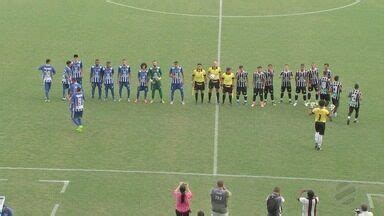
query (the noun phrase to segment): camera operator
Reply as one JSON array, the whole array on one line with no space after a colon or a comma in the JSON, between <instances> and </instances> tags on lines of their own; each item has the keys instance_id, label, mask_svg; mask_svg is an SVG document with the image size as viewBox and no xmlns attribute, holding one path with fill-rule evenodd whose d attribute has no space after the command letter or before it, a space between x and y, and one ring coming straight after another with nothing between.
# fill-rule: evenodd
<instances>
[{"instance_id":1,"label":"camera operator","mask_svg":"<svg viewBox=\"0 0 384 216\"><path fill-rule=\"evenodd\" d=\"M355 209L356 216L373 216L373 213L368 211L368 206L366 204L362 204L360 209Z\"/></svg>"}]
</instances>

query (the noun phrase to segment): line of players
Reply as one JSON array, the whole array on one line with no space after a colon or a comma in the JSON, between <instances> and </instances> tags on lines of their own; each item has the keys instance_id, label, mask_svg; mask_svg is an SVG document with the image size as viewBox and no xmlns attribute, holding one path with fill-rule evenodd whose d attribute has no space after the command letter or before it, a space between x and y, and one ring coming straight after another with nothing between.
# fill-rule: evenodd
<instances>
[{"instance_id":1,"label":"line of players","mask_svg":"<svg viewBox=\"0 0 384 216\"><path fill-rule=\"evenodd\" d=\"M342 91L342 85L337 75L333 77L328 63L324 63L324 69L321 77L318 68L314 62L308 70L303 63L295 74L289 69L289 65L285 64L279 76L281 80L281 84L280 103L282 103L286 91L288 95L289 103L292 103L292 80L296 85L295 95L293 105L297 106L300 93L302 95L305 106L316 106L319 99L326 101L326 107L332 99L331 109L333 116L337 117L337 110L339 106L340 95ZM226 68L224 74L216 60L206 71L201 63L198 64L192 73L192 83L196 104L200 93L201 104L204 102L204 92L207 85L208 87L208 103L211 103L212 94L214 90L216 94L216 102L220 104L220 88L222 88L222 99L221 101L224 105L227 94L231 105L235 88L236 98L236 102L240 104L240 95L243 95L243 104L247 104L248 99L247 92L249 85L249 78L248 73L243 66L239 66L235 74L230 67ZM160 102L164 104L161 81L163 74L159 66L157 61L153 61L152 66L148 68L147 63L142 63L138 72L137 77L139 84L137 91L135 102L139 102L140 94L144 92L144 102L147 103L147 95L150 85L152 93L150 103L154 103L155 92L159 91ZM260 97L260 106L263 107L267 104L268 93L269 94L273 105L276 105L274 94L274 82L275 71L273 65L269 64L265 70L259 65L256 70L252 75L253 98L251 106L256 106L256 98ZM108 97L110 91L113 100L115 100L114 87L114 76L115 72L110 61L107 61L105 67L101 65L100 60L96 59L95 64L91 66L89 79L92 87L91 95L94 99L96 88L98 91L98 98L102 99L102 85L104 85L105 93L105 101ZM63 100L67 100L66 95L71 93L71 86L81 86L83 81L83 64L76 53L72 61L68 60L62 74ZM181 95L181 103L185 105L184 98L184 68L175 61L169 70L169 77L171 80L171 104L174 103L175 90L179 90ZM125 87L127 93L127 100L130 101L131 85L132 81L131 68L124 58L118 68L117 76L119 88L119 101L122 101L122 92ZM39 68L42 72L45 90L45 101L49 103L49 91L51 87L52 76L55 74L55 69L50 65L50 61L48 58L45 64ZM359 111L361 96L361 92L356 84L355 87L348 95L350 109L348 122L353 111L356 111L355 116L356 123ZM316 102L311 102L312 92L314 92Z\"/></svg>"}]
</instances>

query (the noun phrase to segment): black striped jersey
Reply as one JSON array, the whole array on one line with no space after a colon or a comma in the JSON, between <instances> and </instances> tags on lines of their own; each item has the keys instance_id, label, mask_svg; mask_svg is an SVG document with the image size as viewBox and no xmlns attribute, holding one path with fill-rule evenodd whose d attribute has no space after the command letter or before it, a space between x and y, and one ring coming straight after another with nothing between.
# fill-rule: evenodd
<instances>
[{"instance_id":1,"label":"black striped jersey","mask_svg":"<svg viewBox=\"0 0 384 216\"><path fill-rule=\"evenodd\" d=\"M280 76L282 80L282 87L287 87L291 86L291 78L293 77L293 73L290 71L282 71L280 74Z\"/></svg>"},{"instance_id":2,"label":"black striped jersey","mask_svg":"<svg viewBox=\"0 0 384 216\"><path fill-rule=\"evenodd\" d=\"M274 70L269 70L268 68L268 70L264 72L266 80L265 78L265 86L273 86L273 80L274 74Z\"/></svg>"},{"instance_id":3,"label":"black striped jersey","mask_svg":"<svg viewBox=\"0 0 384 216\"><path fill-rule=\"evenodd\" d=\"M247 87L248 75L247 71L243 70L242 71L238 71L236 74L236 86L239 87Z\"/></svg>"},{"instance_id":4,"label":"black striped jersey","mask_svg":"<svg viewBox=\"0 0 384 216\"><path fill-rule=\"evenodd\" d=\"M322 78L321 76L320 83L320 94L329 94L330 86L330 81L328 77L327 76L323 76Z\"/></svg>"},{"instance_id":5,"label":"black striped jersey","mask_svg":"<svg viewBox=\"0 0 384 216\"><path fill-rule=\"evenodd\" d=\"M360 105L361 95L362 95L361 91L357 89L352 89L354 90L351 90L348 96L349 98L349 106L352 107L358 108Z\"/></svg>"},{"instance_id":6,"label":"black striped jersey","mask_svg":"<svg viewBox=\"0 0 384 216\"><path fill-rule=\"evenodd\" d=\"M113 79L114 69L111 67L107 67L103 68L103 78L104 84L113 84Z\"/></svg>"},{"instance_id":7,"label":"black striped jersey","mask_svg":"<svg viewBox=\"0 0 384 216\"><path fill-rule=\"evenodd\" d=\"M327 78L330 80L332 79L332 71L330 69L326 69L328 70L325 70Z\"/></svg>"},{"instance_id":8,"label":"black striped jersey","mask_svg":"<svg viewBox=\"0 0 384 216\"><path fill-rule=\"evenodd\" d=\"M265 74L262 72L254 72L253 77L253 84L254 88L260 89L264 88L265 84Z\"/></svg>"},{"instance_id":9,"label":"black striped jersey","mask_svg":"<svg viewBox=\"0 0 384 216\"><path fill-rule=\"evenodd\" d=\"M102 79L102 74L103 66L101 65L93 65L92 67L91 65L90 74L90 79L92 83L100 83Z\"/></svg>"},{"instance_id":10,"label":"black striped jersey","mask_svg":"<svg viewBox=\"0 0 384 216\"><path fill-rule=\"evenodd\" d=\"M84 107L84 98L83 93L79 92L76 93L75 93L71 96L71 100L70 107L73 112L79 112L83 111Z\"/></svg>"},{"instance_id":11,"label":"black striped jersey","mask_svg":"<svg viewBox=\"0 0 384 216\"><path fill-rule=\"evenodd\" d=\"M148 70L146 69L142 70L139 70L138 73L138 79L140 87L144 87L148 85L149 77Z\"/></svg>"},{"instance_id":12,"label":"black striped jersey","mask_svg":"<svg viewBox=\"0 0 384 216\"><path fill-rule=\"evenodd\" d=\"M174 84L182 84L183 82L183 78L184 74L182 73L184 73L183 68L182 66L172 66L169 71L171 78L171 83Z\"/></svg>"},{"instance_id":13,"label":"black striped jersey","mask_svg":"<svg viewBox=\"0 0 384 216\"><path fill-rule=\"evenodd\" d=\"M70 78L72 71L71 73L71 68L67 66L66 66L63 71L62 78L62 83L65 84L69 85L70 83Z\"/></svg>"},{"instance_id":14,"label":"black striped jersey","mask_svg":"<svg viewBox=\"0 0 384 216\"><path fill-rule=\"evenodd\" d=\"M72 78L80 78L82 77L82 73L83 65L81 61L72 61L71 67L72 71Z\"/></svg>"},{"instance_id":15,"label":"black striped jersey","mask_svg":"<svg viewBox=\"0 0 384 216\"><path fill-rule=\"evenodd\" d=\"M331 84L332 98L337 99L341 98L340 97L341 92L342 90L342 86L341 82L337 81L333 81Z\"/></svg>"},{"instance_id":16,"label":"black striped jersey","mask_svg":"<svg viewBox=\"0 0 384 216\"><path fill-rule=\"evenodd\" d=\"M307 86L307 82L308 74L306 70L300 71L302 70L298 70L295 75L296 88L297 87L305 87Z\"/></svg>"},{"instance_id":17,"label":"black striped jersey","mask_svg":"<svg viewBox=\"0 0 384 216\"><path fill-rule=\"evenodd\" d=\"M318 68L310 68L308 71L308 79L311 85L315 86L318 85L319 81L319 77Z\"/></svg>"},{"instance_id":18,"label":"black striped jersey","mask_svg":"<svg viewBox=\"0 0 384 216\"><path fill-rule=\"evenodd\" d=\"M131 75L131 69L129 65L120 65L118 69L118 72L119 82L128 83L129 83L130 73Z\"/></svg>"}]
</instances>

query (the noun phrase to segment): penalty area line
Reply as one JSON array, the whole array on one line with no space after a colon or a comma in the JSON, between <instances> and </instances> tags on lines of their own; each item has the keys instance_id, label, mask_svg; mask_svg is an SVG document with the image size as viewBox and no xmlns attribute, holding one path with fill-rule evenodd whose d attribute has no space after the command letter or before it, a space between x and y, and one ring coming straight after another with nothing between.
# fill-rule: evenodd
<instances>
[{"instance_id":1,"label":"penalty area line","mask_svg":"<svg viewBox=\"0 0 384 216\"><path fill-rule=\"evenodd\" d=\"M45 171L60 172L80 172L87 173L85 172L94 173L109 173L132 174L154 175L177 176L191 176L214 177L241 178L257 179L280 180L303 181L323 182L334 183L350 183L354 184L377 185L384 185L384 182L374 181L355 180L337 179L331 179L299 177L279 176L255 175L226 174L219 174L214 175L210 173L203 173L181 172L153 171L133 170L119 170L115 169L111 170L107 169L94 169L56 168L43 168L21 167L0 167L0 170L9 170L40 171L47 172Z\"/></svg>"}]
</instances>

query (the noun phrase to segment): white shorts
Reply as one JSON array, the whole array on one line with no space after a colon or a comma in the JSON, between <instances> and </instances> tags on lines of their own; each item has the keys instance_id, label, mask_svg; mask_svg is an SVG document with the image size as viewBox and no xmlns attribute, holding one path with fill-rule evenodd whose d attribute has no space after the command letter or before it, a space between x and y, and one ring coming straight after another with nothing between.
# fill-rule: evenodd
<instances>
[{"instance_id":1,"label":"white shorts","mask_svg":"<svg viewBox=\"0 0 384 216\"><path fill-rule=\"evenodd\" d=\"M229 215L228 211L227 213L219 213L213 212L212 211L211 216L229 216Z\"/></svg>"}]
</instances>

